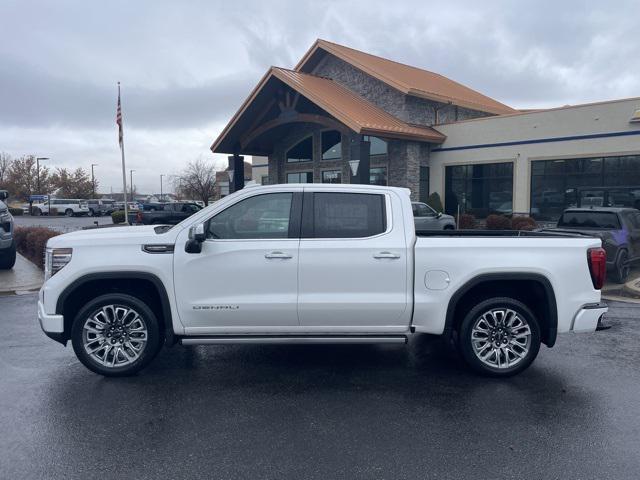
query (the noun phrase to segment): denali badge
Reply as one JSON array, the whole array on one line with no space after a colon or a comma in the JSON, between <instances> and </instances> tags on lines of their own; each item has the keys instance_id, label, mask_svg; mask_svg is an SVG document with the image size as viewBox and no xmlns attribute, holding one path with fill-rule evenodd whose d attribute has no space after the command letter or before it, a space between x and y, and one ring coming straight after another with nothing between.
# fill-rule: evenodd
<instances>
[{"instance_id":1,"label":"denali badge","mask_svg":"<svg viewBox=\"0 0 640 480\"><path fill-rule=\"evenodd\" d=\"M235 310L239 309L239 305L194 305L192 310Z\"/></svg>"}]
</instances>

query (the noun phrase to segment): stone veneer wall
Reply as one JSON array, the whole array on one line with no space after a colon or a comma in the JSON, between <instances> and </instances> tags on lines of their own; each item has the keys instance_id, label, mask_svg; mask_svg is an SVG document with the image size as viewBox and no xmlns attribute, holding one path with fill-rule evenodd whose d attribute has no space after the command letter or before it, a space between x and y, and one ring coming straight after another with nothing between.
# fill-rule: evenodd
<instances>
[{"instance_id":1,"label":"stone veneer wall","mask_svg":"<svg viewBox=\"0 0 640 480\"><path fill-rule=\"evenodd\" d=\"M412 96L406 95L338 58L328 53L324 60L318 65L313 73L319 76L327 77L357 93L380 108L408 123L430 126L436 124L436 108L438 119L437 123L446 123L492 115L487 113Z\"/></svg>"}]
</instances>

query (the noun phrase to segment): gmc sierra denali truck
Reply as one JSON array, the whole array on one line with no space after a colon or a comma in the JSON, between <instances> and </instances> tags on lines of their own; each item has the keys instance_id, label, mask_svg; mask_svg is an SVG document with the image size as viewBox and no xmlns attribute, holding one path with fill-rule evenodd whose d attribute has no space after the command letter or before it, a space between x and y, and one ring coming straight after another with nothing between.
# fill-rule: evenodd
<instances>
[{"instance_id":1,"label":"gmc sierra denali truck","mask_svg":"<svg viewBox=\"0 0 640 480\"><path fill-rule=\"evenodd\" d=\"M504 377L525 370L537 356L541 342L552 347L559 332L594 332L607 307L600 303L607 259L599 239L579 235L526 232L417 231L408 189L363 185L284 185L249 187L228 196L174 226L136 226L78 231L49 239L46 251L46 281L38 296L38 319L46 335L66 345L69 339L79 360L92 371L107 376L129 375L147 366L164 344L293 343L405 343L414 334L443 335L455 342L466 362L479 373Z\"/></svg>"}]
</instances>

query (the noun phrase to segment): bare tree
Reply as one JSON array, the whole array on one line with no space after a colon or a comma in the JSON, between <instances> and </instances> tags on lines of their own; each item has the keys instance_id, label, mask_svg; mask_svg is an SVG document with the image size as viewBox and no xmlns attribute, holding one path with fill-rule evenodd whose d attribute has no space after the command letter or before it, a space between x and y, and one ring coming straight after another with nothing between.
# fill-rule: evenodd
<instances>
[{"instance_id":1,"label":"bare tree","mask_svg":"<svg viewBox=\"0 0 640 480\"><path fill-rule=\"evenodd\" d=\"M214 167L200 158L195 161L189 162L184 171L174 177L174 186L176 191L179 196L203 201L207 206L209 199L214 193L216 174Z\"/></svg>"},{"instance_id":2,"label":"bare tree","mask_svg":"<svg viewBox=\"0 0 640 480\"><path fill-rule=\"evenodd\" d=\"M8 171L12 162L12 157L5 152L0 152L0 187L3 187L7 181Z\"/></svg>"}]
</instances>

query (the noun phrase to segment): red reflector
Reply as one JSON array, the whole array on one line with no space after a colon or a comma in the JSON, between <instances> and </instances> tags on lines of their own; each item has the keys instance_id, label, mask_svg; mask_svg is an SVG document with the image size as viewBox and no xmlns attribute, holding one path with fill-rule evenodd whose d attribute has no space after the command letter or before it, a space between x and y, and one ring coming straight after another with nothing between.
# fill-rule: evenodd
<instances>
[{"instance_id":1,"label":"red reflector","mask_svg":"<svg viewBox=\"0 0 640 480\"><path fill-rule=\"evenodd\" d=\"M604 284L606 276L606 252L602 247L590 249L588 251L588 263L593 285L595 289L601 289Z\"/></svg>"},{"instance_id":2,"label":"red reflector","mask_svg":"<svg viewBox=\"0 0 640 480\"><path fill-rule=\"evenodd\" d=\"M142 223L142 221L143 221L141 212L137 212L136 217L136 222L138 223Z\"/></svg>"}]
</instances>

